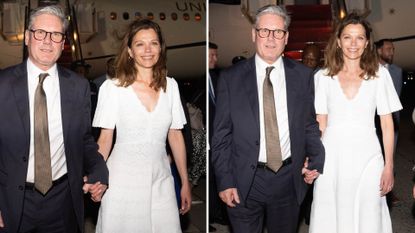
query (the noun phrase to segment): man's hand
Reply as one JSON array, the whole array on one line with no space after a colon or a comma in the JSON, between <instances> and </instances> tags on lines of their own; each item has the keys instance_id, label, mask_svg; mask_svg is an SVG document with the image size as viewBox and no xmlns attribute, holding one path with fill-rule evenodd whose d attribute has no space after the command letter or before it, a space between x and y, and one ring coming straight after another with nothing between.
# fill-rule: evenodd
<instances>
[{"instance_id":1,"label":"man's hand","mask_svg":"<svg viewBox=\"0 0 415 233\"><path fill-rule=\"evenodd\" d=\"M4 224L3 219L1 214L1 210L0 212L0 228L4 228L5 225Z\"/></svg>"},{"instance_id":2,"label":"man's hand","mask_svg":"<svg viewBox=\"0 0 415 233\"><path fill-rule=\"evenodd\" d=\"M83 190L85 194L89 192L91 194L91 198L94 202L98 202L101 201L102 196L106 190L107 189L107 185L101 184L99 181L94 184L85 183L87 182L87 178L85 175L84 179L84 183L85 182L83 186Z\"/></svg>"},{"instance_id":3,"label":"man's hand","mask_svg":"<svg viewBox=\"0 0 415 233\"><path fill-rule=\"evenodd\" d=\"M320 174L316 169L312 170L308 170L308 162L309 158L307 156L304 163L304 167L302 169L302 174L304 177L304 181L308 184L312 184L313 182Z\"/></svg>"},{"instance_id":4,"label":"man's hand","mask_svg":"<svg viewBox=\"0 0 415 233\"><path fill-rule=\"evenodd\" d=\"M303 168L302 171L302 173L304 177L304 181L308 184L312 184L315 179L319 177L318 176L321 174L316 170L308 170L307 168Z\"/></svg>"},{"instance_id":5,"label":"man's hand","mask_svg":"<svg viewBox=\"0 0 415 233\"><path fill-rule=\"evenodd\" d=\"M224 202L230 207L234 207L236 206L235 203L239 204L240 202L239 196L236 188L229 188L225 190L220 192L219 195L219 196L223 202Z\"/></svg>"}]
</instances>

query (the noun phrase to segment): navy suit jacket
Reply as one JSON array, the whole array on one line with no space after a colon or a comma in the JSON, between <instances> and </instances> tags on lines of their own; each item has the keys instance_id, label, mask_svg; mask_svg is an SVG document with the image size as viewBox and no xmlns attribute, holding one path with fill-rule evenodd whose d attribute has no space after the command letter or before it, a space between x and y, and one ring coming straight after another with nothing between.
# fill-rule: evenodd
<instances>
[{"instance_id":1,"label":"navy suit jacket","mask_svg":"<svg viewBox=\"0 0 415 233\"><path fill-rule=\"evenodd\" d=\"M29 103L26 61L18 65L0 71L0 104L1 108L0 121L0 209L5 225L3 232L13 233L17 232L22 213L26 178L27 174L30 138L30 124ZM83 198L83 176L88 174L88 182L93 183L97 181L108 185L108 170L102 156L97 152L98 147L91 134L90 107L90 93L88 81L73 72L58 66L61 101L62 122L68 180L73 202L73 206L79 228L83 232L84 211Z\"/></svg>"},{"instance_id":2,"label":"navy suit jacket","mask_svg":"<svg viewBox=\"0 0 415 233\"><path fill-rule=\"evenodd\" d=\"M218 190L222 191L229 188L237 188L242 204L244 204L252 183L258 162L260 141L259 106L255 60L255 56L233 66L221 72L216 91L217 96L212 145L212 161L214 166ZM320 134L314 108L314 87L312 70L299 63L289 59L283 58L286 80L287 102L291 149L292 167L292 172L298 203L301 203L307 190L307 185L304 181L301 172L306 156L310 157L309 164L309 169L316 169L322 174L324 161L324 149L320 139Z\"/></svg>"},{"instance_id":3,"label":"navy suit jacket","mask_svg":"<svg viewBox=\"0 0 415 233\"><path fill-rule=\"evenodd\" d=\"M399 97L401 94L402 87L403 83L402 74L402 69L398 66L394 64L389 64L388 69L389 72L392 78L393 83L396 91ZM392 113L393 119L394 121L395 131L398 129L400 121L400 111L398 111Z\"/></svg>"}]
</instances>

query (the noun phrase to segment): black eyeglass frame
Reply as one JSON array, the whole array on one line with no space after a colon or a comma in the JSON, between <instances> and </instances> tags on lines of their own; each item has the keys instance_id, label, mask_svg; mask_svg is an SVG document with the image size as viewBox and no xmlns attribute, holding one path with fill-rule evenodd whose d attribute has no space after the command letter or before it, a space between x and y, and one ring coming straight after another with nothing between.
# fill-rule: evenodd
<instances>
[{"instance_id":1,"label":"black eyeglass frame","mask_svg":"<svg viewBox=\"0 0 415 233\"><path fill-rule=\"evenodd\" d=\"M50 40L56 43L60 43L65 40L66 35L64 33L58 32L52 32L46 31L42 29L29 29L29 31L33 33L33 37L37 40L39 41L43 41L47 36L49 33L49 36ZM53 39L53 35L60 35L62 39L58 40ZM44 33L44 34L43 38L39 38L39 32Z\"/></svg>"},{"instance_id":2,"label":"black eyeglass frame","mask_svg":"<svg viewBox=\"0 0 415 233\"><path fill-rule=\"evenodd\" d=\"M272 31L272 34L273 38L278 39L282 39L286 36L287 32L286 30L278 29L273 30L266 28L255 28L256 31L258 36L261 38L268 38ZM265 36L261 33L266 33L266 36ZM282 35L278 37L276 35ZM277 33L277 34L275 33L276 31ZM283 32L282 33L282 34L279 33Z\"/></svg>"}]
</instances>

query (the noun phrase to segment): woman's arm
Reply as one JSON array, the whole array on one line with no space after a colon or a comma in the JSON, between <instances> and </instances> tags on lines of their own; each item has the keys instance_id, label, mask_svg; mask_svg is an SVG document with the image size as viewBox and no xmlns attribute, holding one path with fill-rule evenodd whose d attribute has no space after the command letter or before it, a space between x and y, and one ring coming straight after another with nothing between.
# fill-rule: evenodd
<instances>
[{"instance_id":1,"label":"woman's arm","mask_svg":"<svg viewBox=\"0 0 415 233\"><path fill-rule=\"evenodd\" d=\"M382 174L380 186L381 190L381 196L385 195L392 190L394 183L393 169L394 165L393 159L394 143L394 127L393 123L392 114L388 114L384 115L381 115L380 118L382 133L382 137L384 149L385 156L385 166Z\"/></svg>"},{"instance_id":2,"label":"woman's arm","mask_svg":"<svg viewBox=\"0 0 415 233\"><path fill-rule=\"evenodd\" d=\"M327 116L329 115L325 114L317 114L316 118L318 123L319 123L319 128L321 132L322 135L322 137L327 126Z\"/></svg>"},{"instance_id":3,"label":"woman's arm","mask_svg":"<svg viewBox=\"0 0 415 233\"><path fill-rule=\"evenodd\" d=\"M181 190L181 203L180 214L184 214L190 210L191 204L191 199L190 184L188 178L187 168L186 153L185 145L184 140L182 133L180 129L170 129L168 133L168 140L174 159L176 166L180 176L182 185Z\"/></svg>"},{"instance_id":4,"label":"woman's arm","mask_svg":"<svg viewBox=\"0 0 415 233\"><path fill-rule=\"evenodd\" d=\"M113 136L114 130L112 129L108 129L102 128L101 131L100 135L97 142L99 147L98 151L103 157L105 161L108 159L111 149L113 140Z\"/></svg>"}]
</instances>

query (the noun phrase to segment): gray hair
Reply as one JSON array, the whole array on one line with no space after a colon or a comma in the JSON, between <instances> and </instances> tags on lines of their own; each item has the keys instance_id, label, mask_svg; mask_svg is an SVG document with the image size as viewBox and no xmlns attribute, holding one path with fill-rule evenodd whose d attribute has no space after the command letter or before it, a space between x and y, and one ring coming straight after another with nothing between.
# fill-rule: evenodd
<instances>
[{"instance_id":1,"label":"gray hair","mask_svg":"<svg viewBox=\"0 0 415 233\"><path fill-rule=\"evenodd\" d=\"M28 29L32 29L33 23L36 17L37 17L44 14L48 14L56 16L59 18L63 26L63 33L65 33L69 24L67 19L62 8L58 5L50 5L43 7L39 7L35 9L31 12L29 21L28 25Z\"/></svg>"},{"instance_id":2,"label":"gray hair","mask_svg":"<svg viewBox=\"0 0 415 233\"><path fill-rule=\"evenodd\" d=\"M286 10L284 6L274 5L267 5L258 9L256 14L255 21L255 25L256 27L259 20L259 19L262 15L269 14L277 15L283 18L284 22L284 30L288 30L291 20L291 18Z\"/></svg>"}]
</instances>

